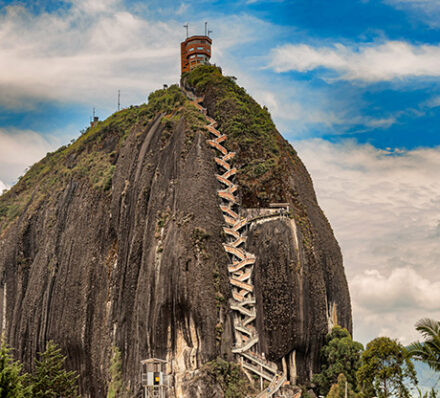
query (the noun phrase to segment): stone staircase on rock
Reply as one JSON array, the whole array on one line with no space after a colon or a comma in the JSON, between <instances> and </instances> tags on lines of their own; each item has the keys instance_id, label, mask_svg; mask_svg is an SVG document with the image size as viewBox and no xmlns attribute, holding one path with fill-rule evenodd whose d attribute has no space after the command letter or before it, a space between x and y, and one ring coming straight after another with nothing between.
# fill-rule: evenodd
<instances>
[{"instance_id":1,"label":"stone staircase on rock","mask_svg":"<svg viewBox=\"0 0 440 398\"><path fill-rule=\"evenodd\" d=\"M256 302L252 277L256 257L245 249L246 238L243 234L244 228L247 224L247 219L240 216L239 202L236 194L239 188L231 179L237 173L237 169L231 166L230 161L235 157L235 153L230 151L222 144L227 140L227 136L216 129L217 122L207 115L207 111L201 104L204 98L198 98L191 92L182 88L185 94L205 117L209 123L207 129L215 137L208 140L208 144L217 150L220 154L215 161L222 173L215 176L223 188L217 191L221 200L220 209L222 210L226 226L222 227L228 239L223 245L230 259L230 264L228 265L229 279L232 289L232 298L230 302L230 307L234 312L235 346L231 349L239 358L241 366L246 373L257 375L260 379L263 386L263 379L270 384L256 397L263 398L273 397L286 380L286 375L278 372L277 365L268 361L256 350L259 339L255 323L256 317Z\"/></svg>"}]
</instances>

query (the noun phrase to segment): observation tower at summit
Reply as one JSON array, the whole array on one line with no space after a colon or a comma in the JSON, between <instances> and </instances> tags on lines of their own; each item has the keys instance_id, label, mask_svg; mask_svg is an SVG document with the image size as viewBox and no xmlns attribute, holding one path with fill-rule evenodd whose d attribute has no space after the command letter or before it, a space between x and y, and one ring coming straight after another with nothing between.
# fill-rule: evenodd
<instances>
[{"instance_id":1,"label":"observation tower at summit","mask_svg":"<svg viewBox=\"0 0 440 398\"><path fill-rule=\"evenodd\" d=\"M209 36L210 31L207 31L207 23L205 23L205 35L195 35L188 38L188 25L183 25L187 30L187 36L186 40L181 43L181 72L182 74L189 71L195 67L201 64L205 64L209 65L209 61L211 57L211 50L212 40Z\"/></svg>"}]
</instances>

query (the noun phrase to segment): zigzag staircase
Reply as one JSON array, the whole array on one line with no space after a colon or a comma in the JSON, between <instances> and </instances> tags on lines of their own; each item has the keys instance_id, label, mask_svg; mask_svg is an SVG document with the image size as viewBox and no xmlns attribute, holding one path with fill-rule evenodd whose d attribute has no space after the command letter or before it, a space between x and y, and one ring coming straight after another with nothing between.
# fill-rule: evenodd
<instances>
[{"instance_id":1,"label":"zigzag staircase","mask_svg":"<svg viewBox=\"0 0 440 398\"><path fill-rule=\"evenodd\" d=\"M205 117L209 123L207 129L215 137L208 140L208 144L219 151L220 155L214 159L222 173L215 176L224 188L218 191L218 195L222 201L220 207L223 213L226 226L223 229L227 237L227 242L223 246L231 261L228 267L233 298L230 303L230 307L234 312L235 345L231 351L239 356L242 368L246 373L256 375L262 380L266 380L270 384L256 397L261 398L273 397L286 380L286 375L279 373L276 365L266 360L262 355L257 352L257 344L259 339L255 324L256 316L254 289L252 275L256 257L243 248L247 238L240 232L247 225L247 219L239 217L238 200L236 194L238 187L230 179L237 173L237 169L231 166L229 162L235 157L235 152L229 152L222 144L228 137L216 129L217 122L207 115L207 110L199 104L204 100L196 97L193 93L182 88L185 94Z\"/></svg>"}]
</instances>

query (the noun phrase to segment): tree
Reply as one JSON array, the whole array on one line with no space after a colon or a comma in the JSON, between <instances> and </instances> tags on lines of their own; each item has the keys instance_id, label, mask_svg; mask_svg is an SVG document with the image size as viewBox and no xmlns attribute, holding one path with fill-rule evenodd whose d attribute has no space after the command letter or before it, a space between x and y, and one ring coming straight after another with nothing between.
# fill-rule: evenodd
<instances>
[{"instance_id":1,"label":"tree","mask_svg":"<svg viewBox=\"0 0 440 398\"><path fill-rule=\"evenodd\" d=\"M422 361L429 365L434 371L440 371L440 322L426 318L416 322L416 330L422 334L424 341L412 343L408 348L409 353L414 359Z\"/></svg>"},{"instance_id":2,"label":"tree","mask_svg":"<svg viewBox=\"0 0 440 398\"><path fill-rule=\"evenodd\" d=\"M345 329L337 326L332 329L331 333L327 335L325 344L321 350L321 372L313 376L312 381L315 384L321 395L327 395L332 385L337 383L339 374L343 374L346 378L349 384L356 388L356 373L360 365L360 360L363 347L361 343L352 340L350 333Z\"/></svg>"},{"instance_id":3,"label":"tree","mask_svg":"<svg viewBox=\"0 0 440 398\"><path fill-rule=\"evenodd\" d=\"M347 397L350 398L356 398L356 395L351 386L347 381L347 379L344 374L341 373L338 377L337 382L337 384L333 384L331 387L329 392L326 398L344 398L346 397L345 393L347 389Z\"/></svg>"},{"instance_id":4,"label":"tree","mask_svg":"<svg viewBox=\"0 0 440 398\"><path fill-rule=\"evenodd\" d=\"M376 396L380 398L384 398L393 396L406 398L410 397L408 386L412 385L416 387L417 383L416 373L408 352L400 343L387 337L379 337L368 343L366 349L362 355L362 364L357 373L357 380L361 391L361 395L367 397Z\"/></svg>"},{"instance_id":5,"label":"tree","mask_svg":"<svg viewBox=\"0 0 440 398\"><path fill-rule=\"evenodd\" d=\"M48 341L45 352L38 354L39 358L35 360L35 371L32 376L33 392L33 397L40 398L78 398L77 380L78 376L76 372L72 371L65 371L64 364L66 357L62 355L61 351L54 342Z\"/></svg>"},{"instance_id":6,"label":"tree","mask_svg":"<svg viewBox=\"0 0 440 398\"><path fill-rule=\"evenodd\" d=\"M11 348L8 347L3 338L0 341L0 398L24 398L31 397L31 388L25 384L29 375L26 374L21 374L22 366L19 362L14 361L11 354Z\"/></svg>"}]
</instances>

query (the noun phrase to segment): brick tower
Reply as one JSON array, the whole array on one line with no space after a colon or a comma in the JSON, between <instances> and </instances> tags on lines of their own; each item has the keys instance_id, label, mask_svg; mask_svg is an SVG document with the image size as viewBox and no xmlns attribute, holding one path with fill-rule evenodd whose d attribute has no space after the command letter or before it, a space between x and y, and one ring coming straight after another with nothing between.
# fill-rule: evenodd
<instances>
[{"instance_id":1,"label":"brick tower","mask_svg":"<svg viewBox=\"0 0 440 398\"><path fill-rule=\"evenodd\" d=\"M187 39L181 43L181 72L182 74L189 71L195 67L200 64L208 64L211 57L211 51L212 39L207 35L194 35L196 36L187 37Z\"/></svg>"}]
</instances>

